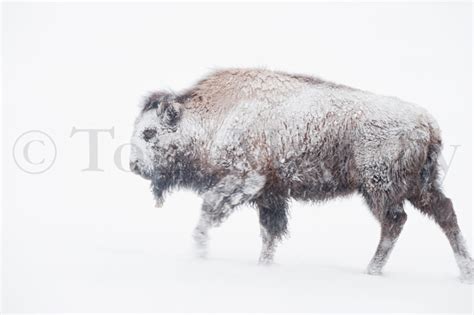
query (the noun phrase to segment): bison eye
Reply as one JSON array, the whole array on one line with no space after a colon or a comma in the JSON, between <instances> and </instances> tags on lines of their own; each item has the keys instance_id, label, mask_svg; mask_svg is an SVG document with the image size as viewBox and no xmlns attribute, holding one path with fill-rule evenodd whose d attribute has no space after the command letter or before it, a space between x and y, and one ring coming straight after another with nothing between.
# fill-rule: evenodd
<instances>
[{"instance_id":1,"label":"bison eye","mask_svg":"<svg viewBox=\"0 0 474 315\"><path fill-rule=\"evenodd\" d=\"M156 135L156 130L154 129L145 129L143 132L143 136L144 140L148 142L151 139Z\"/></svg>"}]
</instances>

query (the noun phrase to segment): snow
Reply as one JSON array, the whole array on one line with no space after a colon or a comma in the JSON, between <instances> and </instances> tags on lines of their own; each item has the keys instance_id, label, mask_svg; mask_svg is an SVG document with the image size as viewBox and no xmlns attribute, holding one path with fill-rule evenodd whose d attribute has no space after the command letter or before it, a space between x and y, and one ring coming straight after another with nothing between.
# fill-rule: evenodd
<instances>
[{"instance_id":1,"label":"snow","mask_svg":"<svg viewBox=\"0 0 474 315\"><path fill-rule=\"evenodd\" d=\"M339 200L321 206L293 204L290 225L291 236L277 248L276 263L270 266L257 265L260 241L257 215L253 209L243 208L236 212L219 228L211 230L210 251L207 259L195 258L191 234L199 215L199 199L190 193L182 192L171 195L162 209L152 208L152 197L137 199L136 206L127 208L118 205L131 203L126 196L117 196L113 203L118 206L114 210L74 208L77 218L95 213L95 223L75 222L72 218L64 225L65 214L54 218L42 215L26 221L14 231L9 231L9 244L15 244L14 248L7 248L5 287L6 296L4 309L8 311L63 312L176 312L441 312L470 312L472 305L472 287L461 283L456 279L458 271L446 240L439 229L412 209L408 209L409 219L383 275L371 276L364 272L378 241L378 226L358 197ZM132 186L141 186L142 179L138 178Z\"/></svg>"}]
</instances>

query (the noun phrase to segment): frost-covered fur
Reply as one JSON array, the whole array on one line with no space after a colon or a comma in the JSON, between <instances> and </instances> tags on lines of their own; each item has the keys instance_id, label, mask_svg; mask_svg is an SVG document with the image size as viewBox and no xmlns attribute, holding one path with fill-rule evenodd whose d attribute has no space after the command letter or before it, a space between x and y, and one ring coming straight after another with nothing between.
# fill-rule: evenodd
<instances>
[{"instance_id":1,"label":"frost-covered fur","mask_svg":"<svg viewBox=\"0 0 474 315\"><path fill-rule=\"evenodd\" d=\"M276 244L287 232L288 200L320 201L357 192L363 195L371 211L381 224L381 237L379 245L368 269L369 273L376 274L381 272L406 220L403 205L406 199L438 223L450 241L463 277L472 279L472 262L461 235L451 201L443 195L438 183L437 161L441 146L440 131L434 119L422 108L393 97L382 96L310 77L256 69L232 69L213 73L190 89L179 94L157 92L148 97L136 122L132 142L131 169L150 180L158 205L162 204L164 194L175 187L192 188L203 197L202 215L194 234L201 255L205 255L209 227L219 225L237 206L247 203L255 205L259 211L263 245L260 262L271 263Z\"/></svg>"}]
</instances>

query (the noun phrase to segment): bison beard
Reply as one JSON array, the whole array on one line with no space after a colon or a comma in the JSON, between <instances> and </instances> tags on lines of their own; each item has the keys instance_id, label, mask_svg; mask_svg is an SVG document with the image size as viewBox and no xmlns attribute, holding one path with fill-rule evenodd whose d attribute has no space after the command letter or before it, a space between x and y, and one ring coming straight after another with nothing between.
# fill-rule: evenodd
<instances>
[{"instance_id":1,"label":"bison beard","mask_svg":"<svg viewBox=\"0 0 474 315\"><path fill-rule=\"evenodd\" d=\"M369 274L380 274L390 255L407 219L403 206L406 199L422 212L435 220L448 238L464 280L473 281L473 263L466 247L450 200L442 193L438 179L438 158L441 148L440 131L434 119L422 108L391 97L381 96L314 78L265 70L245 69L235 69L216 72L181 94L155 92L148 97L136 122L131 144L142 153L132 152L131 163L151 171L151 187L158 205L162 204L166 193L175 188L190 188L203 197L202 213L194 233L199 256L205 256L209 229L219 225L240 205L251 204L258 209L262 240L262 249L259 261L264 264L272 263L276 245L287 234L288 200L321 201L354 193L361 194L381 227L380 242L367 270ZM136 169L137 174L143 174L142 169Z\"/></svg>"}]
</instances>

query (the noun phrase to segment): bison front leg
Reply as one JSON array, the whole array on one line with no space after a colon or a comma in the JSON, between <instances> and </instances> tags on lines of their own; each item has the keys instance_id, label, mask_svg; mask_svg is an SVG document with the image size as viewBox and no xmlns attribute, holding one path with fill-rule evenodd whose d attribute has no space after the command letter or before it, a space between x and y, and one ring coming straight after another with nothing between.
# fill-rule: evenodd
<instances>
[{"instance_id":1,"label":"bison front leg","mask_svg":"<svg viewBox=\"0 0 474 315\"><path fill-rule=\"evenodd\" d=\"M278 241L287 233L287 225L288 221L287 214L287 202L285 198L272 196L273 197L264 197L257 201L259 213L259 219L261 227L262 248L259 260L259 264L270 264L273 262L273 258Z\"/></svg>"},{"instance_id":2,"label":"bison front leg","mask_svg":"<svg viewBox=\"0 0 474 315\"><path fill-rule=\"evenodd\" d=\"M207 254L207 248L209 236L208 237L208 232L211 226L211 220L203 209L200 217L199 222L195 229L194 228L193 236L195 243L196 252L197 256L201 258L205 258Z\"/></svg>"},{"instance_id":3,"label":"bison front leg","mask_svg":"<svg viewBox=\"0 0 474 315\"><path fill-rule=\"evenodd\" d=\"M198 224L194 231L193 235L196 245L198 257L205 257L207 254L207 248L210 228L219 226L233 211L236 207L253 199L260 193L265 183L265 177L255 172L249 172L243 175L233 174L235 175L228 175L221 180L213 187L203 195L203 202L201 216Z\"/></svg>"}]
</instances>

